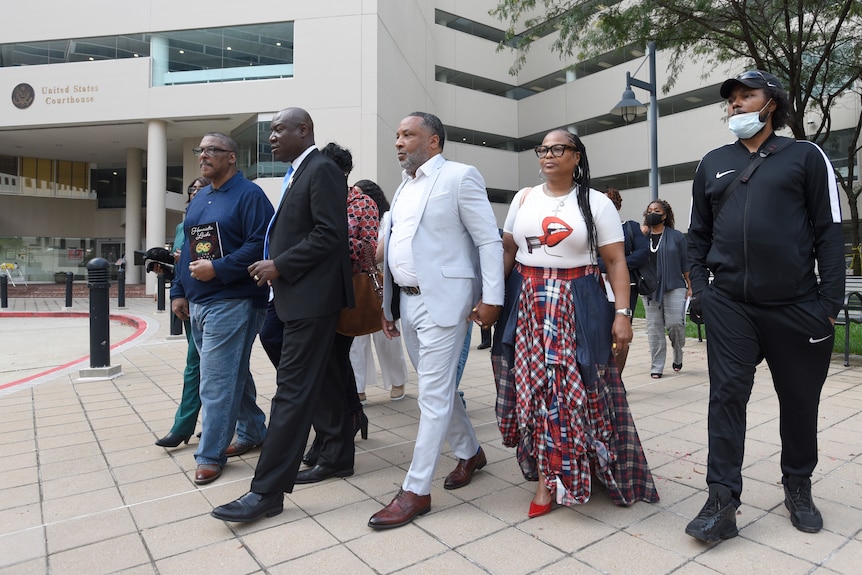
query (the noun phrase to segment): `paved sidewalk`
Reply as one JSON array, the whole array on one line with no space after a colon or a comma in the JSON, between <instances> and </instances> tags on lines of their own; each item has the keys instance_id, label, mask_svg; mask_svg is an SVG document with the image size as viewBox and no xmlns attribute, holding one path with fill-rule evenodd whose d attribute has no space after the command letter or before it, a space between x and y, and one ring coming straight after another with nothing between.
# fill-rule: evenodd
<instances>
[{"instance_id":1,"label":"paved sidewalk","mask_svg":"<svg viewBox=\"0 0 862 575\"><path fill-rule=\"evenodd\" d=\"M495 390L487 351L477 351L478 330L460 389L490 463L465 488L445 492L441 482L456 463L449 452L442 454L432 493L432 511L406 527L377 533L365 526L369 516L391 500L410 461L419 416L412 368L405 401L391 402L381 387L368 388L369 439L357 439L356 475L300 487L286 497L284 513L249 525L230 524L210 518L210 509L246 493L259 451L231 459L219 481L198 488L192 481L196 440L170 451L152 444L170 428L181 388L186 339L169 338L169 320L149 298L126 299L128 309L110 312L142 319L147 329L112 352L112 365L121 365L123 375L107 381L80 381L78 372L89 364L67 365L88 354L88 323L83 320L10 317L2 312L61 312L64 300L13 298L9 310L0 310L0 343L5 365L0 371L0 429L5 454L0 472L0 574L273 574L551 574L857 574L862 555L862 358L853 357L849 369L835 355L823 393L820 412L820 462L813 477L815 498L826 523L821 534L805 534L791 527L780 483L777 403L766 365L760 367L749 407L744 500L738 514L739 537L708 547L683 534L684 527L705 502L706 414L708 391L704 342L687 341L683 372L651 380L644 321L635 320L635 340L625 373L629 400L662 499L659 503L617 508L601 490L584 506L558 509L535 520L525 516L535 486L522 479L512 450L502 447L494 416ZM276 375L258 343L251 358L261 407L268 413ZM111 341L116 343L136 330L112 321ZM75 300L71 311L88 312L88 299Z\"/></svg>"}]
</instances>

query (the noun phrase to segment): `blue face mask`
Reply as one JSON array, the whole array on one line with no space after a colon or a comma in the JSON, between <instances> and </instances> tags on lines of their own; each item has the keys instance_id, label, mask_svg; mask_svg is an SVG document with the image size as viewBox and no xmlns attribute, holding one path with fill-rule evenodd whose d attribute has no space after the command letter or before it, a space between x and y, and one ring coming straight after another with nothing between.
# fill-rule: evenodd
<instances>
[{"instance_id":1,"label":"blue face mask","mask_svg":"<svg viewBox=\"0 0 862 575\"><path fill-rule=\"evenodd\" d=\"M766 122L760 120L760 115L773 99L769 99L760 111L733 115L728 118L728 126L731 132L740 139L746 140L757 134L765 126Z\"/></svg>"}]
</instances>

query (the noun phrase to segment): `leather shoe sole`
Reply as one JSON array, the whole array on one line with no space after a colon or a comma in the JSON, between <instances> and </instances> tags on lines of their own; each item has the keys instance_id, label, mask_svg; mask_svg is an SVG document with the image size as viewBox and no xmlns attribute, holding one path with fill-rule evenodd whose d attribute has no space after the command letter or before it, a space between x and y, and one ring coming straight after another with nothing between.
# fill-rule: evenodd
<instances>
[{"instance_id":1,"label":"leather shoe sole","mask_svg":"<svg viewBox=\"0 0 862 575\"><path fill-rule=\"evenodd\" d=\"M470 483L476 470L482 469L487 463L486 457L481 447L480 447L476 455L466 460L461 459L455 469L446 478L444 482L444 488L447 490L457 489L465 486Z\"/></svg>"},{"instance_id":2,"label":"leather shoe sole","mask_svg":"<svg viewBox=\"0 0 862 575\"><path fill-rule=\"evenodd\" d=\"M224 454L227 457L234 457L242 455L258 447L263 444L251 444L235 442L228 446Z\"/></svg>"},{"instance_id":3,"label":"leather shoe sole","mask_svg":"<svg viewBox=\"0 0 862 575\"><path fill-rule=\"evenodd\" d=\"M199 464L196 469L194 483L198 485L204 485L214 481L222 474L222 467L216 464Z\"/></svg>"},{"instance_id":4,"label":"leather shoe sole","mask_svg":"<svg viewBox=\"0 0 862 575\"><path fill-rule=\"evenodd\" d=\"M354 473L354 468L350 468L338 470L318 465L311 468L299 471L296 477L295 484L307 484L316 483L332 477L336 477L340 478L352 476Z\"/></svg>"},{"instance_id":5,"label":"leather shoe sole","mask_svg":"<svg viewBox=\"0 0 862 575\"><path fill-rule=\"evenodd\" d=\"M233 502L217 507L211 512L212 516L223 521L240 522L251 522L265 516L270 517L280 514L283 510L283 493L278 493L268 496L249 492Z\"/></svg>"}]
</instances>

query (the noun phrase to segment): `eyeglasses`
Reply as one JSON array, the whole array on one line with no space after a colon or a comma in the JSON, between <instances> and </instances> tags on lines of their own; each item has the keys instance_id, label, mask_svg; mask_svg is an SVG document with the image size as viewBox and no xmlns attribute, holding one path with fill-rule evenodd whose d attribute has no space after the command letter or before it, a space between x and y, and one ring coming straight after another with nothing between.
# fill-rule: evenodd
<instances>
[{"instance_id":1,"label":"eyeglasses","mask_svg":"<svg viewBox=\"0 0 862 575\"><path fill-rule=\"evenodd\" d=\"M195 156L199 156L204 155L210 157L214 156L219 153L225 153L230 152L230 150L222 149L211 146L203 148L199 147L193 148L193 152Z\"/></svg>"},{"instance_id":2,"label":"eyeglasses","mask_svg":"<svg viewBox=\"0 0 862 575\"><path fill-rule=\"evenodd\" d=\"M735 78L738 80L743 80L756 79L758 78L764 82L767 86L772 87L776 87L776 85L768 80L760 71L756 70L751 70L740 74Z\"/></svg>"},{"instance_id":3,"label":"eyeglasses","mask_svg":"<svg viewBox=\"0 0 862 575\"><path fill-rule=\"evenodd\" d=\"M194 186L190 186L187 191L188 191L189 195L193 196L194 195L199 191L203 188L202 187Z\"/></svg>"},{"instance_id":4,"label":"eyeglasses","mask_svg":"<svg viewBox=\"0 0 862 575\"><path fill-rule=\"evenodd\" d=\"M559 144L548 147L549 146L538 146L534 148L535 153L538 158L542 158L546 156L549 150L552 152L553 157L560 157L564 154L567 149L576 150L573 146Z\"/></svg>"}]
</instances>

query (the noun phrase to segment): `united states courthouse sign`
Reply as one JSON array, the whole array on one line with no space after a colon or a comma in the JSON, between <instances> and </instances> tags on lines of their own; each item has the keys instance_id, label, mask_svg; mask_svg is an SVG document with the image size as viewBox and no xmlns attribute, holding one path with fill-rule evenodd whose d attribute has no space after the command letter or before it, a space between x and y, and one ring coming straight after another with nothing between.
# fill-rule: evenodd
<instances>
[{"instance_id":1,"label":"united states courthouse sign","mask_svg":"<svg viewBox=\"0 0 862 575\"><path fill-rule=\"evenodd\" d=\"M0 100L0 125L8 128L18 126L75 124L90 122L107 122L146 117L148 113L150 62L148 58L60 64L25 66L4 69L0 78L0 89L10 95L8 99Z\"/></svg>"}]
</instances>

